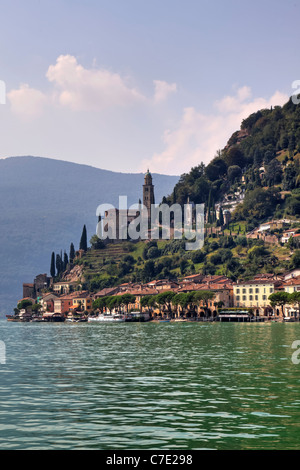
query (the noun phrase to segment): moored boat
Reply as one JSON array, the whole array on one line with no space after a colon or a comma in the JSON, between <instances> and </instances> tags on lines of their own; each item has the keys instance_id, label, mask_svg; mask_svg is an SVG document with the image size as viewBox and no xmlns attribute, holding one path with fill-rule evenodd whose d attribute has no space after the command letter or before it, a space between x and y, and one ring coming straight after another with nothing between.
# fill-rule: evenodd
<instances>
[{"instance_id":1,"label":"moored boat","mask_svg":"<svg viewBox=\"0 0 300 470\"><path fill-rule=\"evenodd\" d=\"M88 322L105 322L112 323L125 322L126 318L124 314L101 314L96 317L88 317Z\"/></svg>"}]
</instances>

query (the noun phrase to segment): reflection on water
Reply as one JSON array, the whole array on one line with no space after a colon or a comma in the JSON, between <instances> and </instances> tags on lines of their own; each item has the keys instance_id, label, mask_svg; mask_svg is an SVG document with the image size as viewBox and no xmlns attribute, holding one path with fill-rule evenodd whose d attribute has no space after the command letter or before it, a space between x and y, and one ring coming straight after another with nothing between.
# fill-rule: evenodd
<instances>
[{"instance_id":1,"label":"reflection on water","mask_svg":"<svg viewBox=\"0 0 300 470\"><path fill-rule=\"evenodd\" d=\"M291 362L293 340L300 339L300 324L187 324L93 324L17 324L0 321L0 339L6 344L6 364L0 364L0 448L5 449L252 449L295 449L299 447L300 399L299 392L300 366Z\"/></svg>"}]
</instances>

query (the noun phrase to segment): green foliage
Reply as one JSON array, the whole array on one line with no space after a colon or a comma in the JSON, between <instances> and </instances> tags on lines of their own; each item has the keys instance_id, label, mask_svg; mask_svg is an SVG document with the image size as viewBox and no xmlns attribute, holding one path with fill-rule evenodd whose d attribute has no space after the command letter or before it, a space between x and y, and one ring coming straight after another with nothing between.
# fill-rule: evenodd
<instances>
[{"instance_id":1,"label":"green foliage","mask_svg":"<svg viewBox=\"0 0 300 470\"><path fill-rule=\"evenodd\" d=\"M86 225L84 225L81 237L80 242L79 248L85 251L86 253L87 249L87 234Z\"/></svg>"},{"instance_id":2,"label":"green foliage","mask_svg":"<svg viewBox=\"0 0 300 470\"><path fill-rule=\"evenodd\" d=\"M18 303L17 307L19 310L29 308L27 307L32 307L33 305L33 304L30 300L26 299L23 299L22 301Z\"/></svg>"},{"instance_id":3,"label":"green foliage","mask_svg":"<svg viewBox=\"0 0 300 470\"><path fill-rule=\"evenodd\" d=\"M90 242L92 249L103 249L105 246L105 244L96 234L91 237Z\"/></svg>"},{"instance_id":4,"label":"green foliage","mask_svg":"<svg viewBox=\"0 0 300 470\"><path fill-rule=\"evenodd\" d=\"M70 246L70 250L69 257L70 263L73 263L75 256L75 250L74 245L72 242Z\"/></svg>"},{"instance_id":5,"label":"green foliage","mask_svg":"<svg viewBox=\"0 0 300 470\"><path fill-rule=\"evenodd\" d=\"M56 253L52 252L51 259L50 270L50 274L53 279L55 276L55 254Z\"/></svg>"},{"instance_id":6,"label":"green foliage","mask_svg":"<svg viewBox=\"0 0 300 470\"><path fill-rule=\"evenodd\" d=\"M280 200L280 196L277 190L273 188L265 189L260 188L256 188L251 191L247 192L244 201L243 206L239 208L236 212L236 214L245 220L249 220L256 219L260 220L265 218L271 216Z\"/></svg>"},{"instance_id":7,"label":"green foliage","mask_svg":"<svg viewBox=\"0 0 300 470\"><path fill-rule=\"evenodd\" d=\"M290 265L290 269L293 269L300 268L300 249L299 249L295 251L295 252L291 258Z\"/></svg>"}]
</instances>

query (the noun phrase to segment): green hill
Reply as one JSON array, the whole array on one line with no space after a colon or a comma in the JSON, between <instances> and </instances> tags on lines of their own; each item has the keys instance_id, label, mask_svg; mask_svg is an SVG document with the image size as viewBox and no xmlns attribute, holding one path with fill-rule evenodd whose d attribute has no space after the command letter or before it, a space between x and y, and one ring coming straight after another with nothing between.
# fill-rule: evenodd
<instances>
[{"instance_id":1,"label":"green hill","mask_svg":"<svg viewBox=\"0 0 300 470\"><path fill-rule=\"evenodd\" d=\"M186 252L182 241L159 242L148 245L153 251L145 250L145 242L133 245L131 257L123 251L122 245L100 251L92 250L83 259L87 287L92 290L129 281L138 281L143 282L155 278L175 277L200 272L207 274L224 274L235 280L239 278L247 279L258 273L282 273L289 269L300 267L299 244L296 240L286 245L267 243L260 239L249 239L244 235L264 221L272 219L289 218L290 224L300 231L299 221L300 207L300 107L290 100L284 106L259 110L243 121L239 130L230 137L224 149L220 150L206 167L202 162L188 173L182 175L169 195L165 194L163 201L171 206L173 203L186 204L188 199L196 204L205 203L207 236L202 250ZM221 230L219 208L231 210L231 222ZM283 229L278 228L275 232L279 240Z\"/></svg>"},{"instance_id":2,"label":"green hill","mask_svg":"<svg viewBox=\"0 0 300 470\"><path fill-rule=\"evenodd\" d=\"M170 195L164 198L164 202L184 204L188 198L195 203L206 203L207 210L213 212L215 203L222 203L224 197L239 191L244 193L245 199L236 212L232 214L235 221L245 221L250 227L271 217L288 217L297 218L300 212L300 106L293 104L291 99L282 107L278 106L270 109L263 109L252 114L241 123L241 128L230 137L224 149L218 151L217 154L206 167L202 162L188 173L182 175Z\"/></svg>"}]
</instances>

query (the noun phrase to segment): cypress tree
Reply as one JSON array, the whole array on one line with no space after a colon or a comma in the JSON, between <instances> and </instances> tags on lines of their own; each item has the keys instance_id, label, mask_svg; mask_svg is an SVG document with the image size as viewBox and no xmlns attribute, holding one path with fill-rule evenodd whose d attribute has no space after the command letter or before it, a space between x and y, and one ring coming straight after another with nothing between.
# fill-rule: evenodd
<instances>
[{"instance_id":1,"label":"cypress tree","mask_svg":"<svg viewBox=\"0 0 300 470\"><path fill-rule=\"evenodd\" d=\"M56 256L56 266L57 276L58 276L62 273L63 267L63 265L61 257L58 253Z\"/></svg>"},{"instance_id":2,"label":"cypress tree","mask_svg":"<svg viewBox=\"0 0 300 470\"><path fill-rule=\"evenodd\" d=\"M64 272L67 268L68 262L68 256L66 252L64 252L63 268Z\"/></svg>"},{"instance_id":3,"label":"cypress tree","mask_svg":"<svg viewBox=\"0 0 300 470\"><path fill-rule=\"evenodd\" d=\"M74 245L75 244L71 243L70 248L70 252L69 257L70 263L73 263L73 261L75 257L75 250Z\"/></svg>"},{"instance_id":4,"label":"cypress tree","mask_svg":"<svg viewBox=\"0 0 300 470\"><path fill-rule=\"evenodd\" d=\"M87 236L86 225L84 225L81 238L80 243L80 249L84 250L86 253L87 249Z\"/></svg>"},{"instance_id":5,"label":"cypress tree","mask_svg":"<svg viewBox=\"0 0 300 470\"><path fill-rule=\"evenodd\" d=\"M211 209L212 201L211 194L211 190L210 188L209 194L207 206L207 221L210 225L211 221Z\"/></svg>"},{"instance_id":6,"label":"cypress tree","mask_svg":"<svg viewBox=\"0 0 300 470\"><path fill-rule=\"evenodd\" d=\"M219 215L219 219L221 227L224 225L224 219L222 207L220 207Z\"/></svg>"},{"instance_id":7,"label":"cypress tree","mask_svg":"<svg viewBox=\"0 0 300 470\"><path fill-rule=\"evenodd\" d=\"M55 254L56 253L52 252L51 259L50 274L53 279L55 276Z\"/></svg>"}]
</instances>

